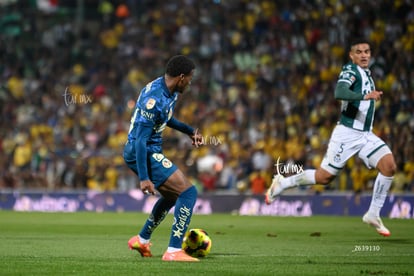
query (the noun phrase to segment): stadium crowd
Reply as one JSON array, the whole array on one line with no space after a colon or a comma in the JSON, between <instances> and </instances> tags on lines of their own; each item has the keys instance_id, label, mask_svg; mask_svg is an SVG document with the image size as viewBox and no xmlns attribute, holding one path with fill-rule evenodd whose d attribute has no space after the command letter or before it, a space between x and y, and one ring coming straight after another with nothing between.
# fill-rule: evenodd
<instances>
[{"instance_id":1,"label":"stadium crowd","mask_svg":"<svg viewBox=\"0 0 414 276\"><path fill-rule=\"evenodd\" d=\"M75 6L79 1L59 1L61 6L47 12L40 10L30 1L15 1L0 8L0 188L19 189L83 189L124 191L136 187L138 181L123 162L122 151L129 127L129 119L139 91L147 82L162 74L159 70L170 56L179 53L191 56L198 64L190 92L181 95L175 114L181 120L197 127L204 137L204 145L197 148L192 147L188 138L174 131L166 131L165 143L171 143L165 154L193 179L200 191L233 191L263 194L276 170L292 173L302 168L319 166L330 134L339 116L339 102L334 99L333 93L340 67L347 61L347 42L356 35L370 39L373 51L372 73L378 90L384 90L384 97L377 105L374 130L392 149L398 165L393 187L394 192L414 191L414 6L411 1L360 1L348 0L332 1L206 0L150 1L85 1L85 7ZM360 192L371 188L376 172L367 170L360 160L353 158L336 182L324 189ZM316 186L316 193L323 189Z\"/></svg>"}]
</instances>

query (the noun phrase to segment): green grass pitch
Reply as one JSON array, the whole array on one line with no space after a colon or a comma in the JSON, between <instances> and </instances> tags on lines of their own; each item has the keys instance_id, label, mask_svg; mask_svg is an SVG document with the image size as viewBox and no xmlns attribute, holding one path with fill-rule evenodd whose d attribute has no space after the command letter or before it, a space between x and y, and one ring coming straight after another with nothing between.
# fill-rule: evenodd
<instances>
[{"instance_id":1,"label":"green grass pitch","mask_svg":"<svg viewBox=\"0 0 414 276\"><path fill-rule=\"evenodd\" d=\"M5 211L0 211L0 275L248 275L414 275L414 220L384 219L384 223L393 233L387 238L378 235L374 229L364 224L359 217L333 217L329 216L301 217L284 217L242 216L226 214L202 215L194 215L189 227L206 229L213 242L211 253L197 263L174 263L160 261L168 243L170 227L173 219L170 214L154 233L152 239L153 258L141 258L137 252L128 250L127 240L137 232L148 215L139 213L32 213Z\"/></svg>"}]
</instances>

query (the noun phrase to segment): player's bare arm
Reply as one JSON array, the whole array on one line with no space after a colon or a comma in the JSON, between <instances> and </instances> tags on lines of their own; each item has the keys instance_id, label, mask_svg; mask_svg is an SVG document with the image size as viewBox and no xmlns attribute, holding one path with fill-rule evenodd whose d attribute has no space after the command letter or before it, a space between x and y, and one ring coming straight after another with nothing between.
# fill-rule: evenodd
<instances>
[{"instance_id":1,"label":"player's bare arm","mask_svg":"<svg viewBox=\"0 0 414 276\"><path fill-rule=\"evenodd\" d=\"M378 91L374 90L375 91L372 91L364 96L364 100L370 100L372 99L376 101L380 100L383 93L382 91Z\"/></svg>"},{"instance_id":2,"label":"player's bare arm","mask_svg":"<svg viewBox=\"0 0 414 276\"><path fill-rule=\"evenodd\" d=\"M204 140L202 134L201 136L201 132L200 134L197 128L191 136L190 134L190 137L192 141L192 145L194 145L196 147L200 146L204 144Z\"/></svg>"},{"instance_id":3,"label":"player's bare arm","mask_svg":"<svg viewBox=\"0 0 414 276\"><path fill-rule=\"evenodd\" d=\"M147 179L149 180L144 180L140 181L140 185L141 191L145 194L150 194L154 195L156 194L155 187L151 180Z\"/></svg>"}]
</instances>

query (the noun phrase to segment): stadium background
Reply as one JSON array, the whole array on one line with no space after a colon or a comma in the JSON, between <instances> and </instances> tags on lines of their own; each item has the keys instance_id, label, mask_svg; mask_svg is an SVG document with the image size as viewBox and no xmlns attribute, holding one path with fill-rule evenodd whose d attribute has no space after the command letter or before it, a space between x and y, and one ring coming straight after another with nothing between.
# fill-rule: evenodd
<instances>
[{"instance_id":1,"label":"stadium background","mask_svg":"<svg viewBox=\"0 0 414 276\"><path fill-rule=\"evenodd\" d=\"M183 0L179 1L95 1L89 0L67 1L11 1L0 3L0 190L5 191L37 190L42 191L70 191L77 190L122 192L136 188L137 178L124 165L121 152L126 139L131 111L139 91L144 84L161 74L167 59L177 53L189 55L197 62L197 73L190 92L181 96L175 115L180 119L198 128L205 139L205 146L193 149L186 137L172 131L165 131L165 152L196 184L201 194L220 193L261 195L269 184L277 162L306 167L318 166L324 152L331 131L337 121L339 103L333 99L333 91L340 68L347 59L346 43L354 36L363 36L371 40L373 52L372 70L377 88L384 91L384 98L377 106L375 132L389 144L396 158L398 169L392 193L408 193L414 190L414 58L414 5L409 1L218 1ZM336 192L343 191L355 194L370 190L376 173L368 170L358 159L353 159L334 183L325 189ZM309 194L324 193L324 188L317 186L303 192Z\"/></svg>"}]
</instances>

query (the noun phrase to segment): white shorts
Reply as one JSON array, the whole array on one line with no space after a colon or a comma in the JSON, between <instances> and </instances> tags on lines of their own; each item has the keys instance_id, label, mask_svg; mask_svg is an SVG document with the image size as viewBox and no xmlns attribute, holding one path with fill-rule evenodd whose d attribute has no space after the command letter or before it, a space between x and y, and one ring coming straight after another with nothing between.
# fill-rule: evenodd
<instances>
[{"instance_id":1,"label":"white shorts","mask_svg":"<svg viewBox=\"0 0 414 276\"><path fill-rule=\"evenodd\" d=\"M384 141L377 136L372 131L366 132L357 130L338 124L334 129L331 135L326 154L322 160L321 167L333 175L337 175L341 169L343 169L347 161L353 156L358 153L358 157L362 159L366 166L370 169L376 167L380 159L387 154L391 153L391 151Z\"/></svg>"}]
</instances>

